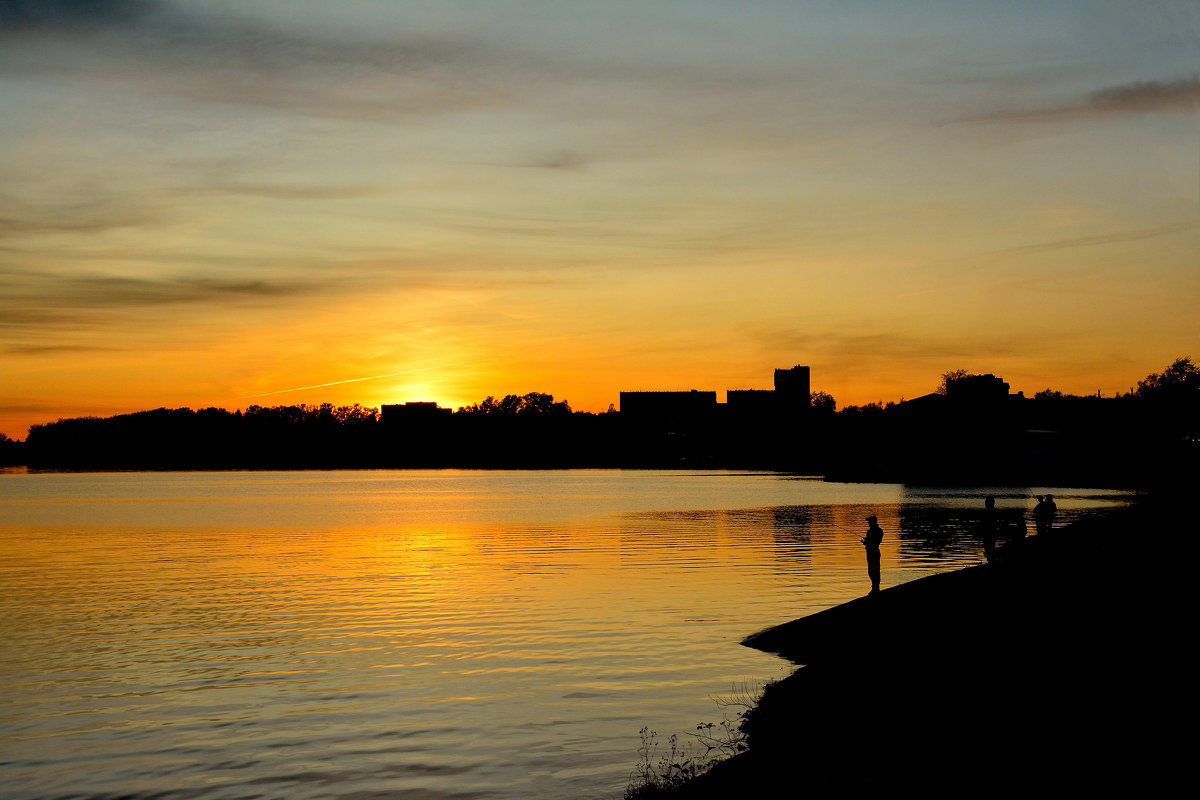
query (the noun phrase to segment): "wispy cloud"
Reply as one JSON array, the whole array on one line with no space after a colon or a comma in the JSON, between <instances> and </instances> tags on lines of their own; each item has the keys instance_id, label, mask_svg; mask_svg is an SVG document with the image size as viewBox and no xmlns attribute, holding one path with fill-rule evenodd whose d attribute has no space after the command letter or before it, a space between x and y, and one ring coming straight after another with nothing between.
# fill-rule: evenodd
<instances>
[{"instance_id":1,"label":"wispy cloud","mask_svg":"<svg viewBox=\"0 0 1200 800\"><path fill-rule=\"evenodd\" d=\"M534 13L482 6L443 25L422 23L422 11L400 4L364 4L347 8L346 18L373 17L377 24L354 29L329 23L298 3L295 15L272 17L272 6L247 4L233 11L184 3L108 0L96 4L55 0L47 4L10 1L12 25L0 25L0 71L29 75L86 74L89 81L125 84L154 95L171 94L206 103L274 109L307 116L345 121L388 122L482 109L518 109L518 113L637 119L669 119L737 132L744 128L748 113L773 114L794 104L825 102L833 89L751 43L762 32L738 28L732 48L740 58L714 58L714 46L731 44L726 11L698 9L690 25L665 25L660 13L632 6L621 10L590 7ZM534 163L553 168L577 168L574 152L564 151Z\"/></svg>"},{"instance_id":2,"label":"wispy cloud","mask_svg":"<svg viewBox=\"0 0 1200 800\"><path fill-rule=\"evenodd\" d=\"M67 199L56 203L25 201L6 193L0 193L0 241L23 237L31 234L54 233L72 233L89 234L113 229L137 227L161 219L163 213L152 209L146 204L107 191L76 188L78 192L94 195L84 199Z\"/></svg>"},{"instance_id":3,"label":"wispy cloud","mask_svg":"<svg viewBox=\"0 0 1200 800\"><path fill-rule=\"evenodd\" d=\"M34 302L33 307L29 307L28 298L19 298L20 307L14 304L14 293L5 292L8 302L0 306L0 330L23 330L42 331L58 329L78 328L96 320L93 316L74 310L48 307L43 303Z\"/></svg>"},{"instance_id":4,"label":"wispy cloud","mask_svg":"<svg viewBox=\"0 0 1200 800\"><path fill-rule=\"evenodd\" d=\"M0 401L0 413L41 414L57 410L56 408L48 404L27 400L14 400L7 402Z\"/></svg>"},{"instance_id":5,"label":"wispy cloud","mask_svg":"<svg viewBox=\"0 0 1200 800\"><path fill-rule=\"evenodd\" d=\"M1051 105L1007 109L964 120L968 122L1033 123L1084 120L1110 116L1168 112L1189 113L1200 110L1200 75L1187 78L1133 82L1105 87L1091 92L1072 101Z\"/></svg>"},{"instance_id":6,"label":"wispy cloud","mask_svg":"<svg viewBox=\"0 0 1200 800\"><path fill-rule=\"evenodd\" d=\"M860 374L867 364L881 362L904 363L930 362L940 364L967 358L986 359L1026 354L1046 346L1039 333L1031 331L1007 331L994 335L953 336L942 334L923 335L893 332L849 332L838 330L805 329L783 325L754 325L746 325L744 330L748 337L769 352L809 352L830 371L850 375Z\"/></svg>"},{"instance_id":7,"label":"wispy cloud","mask_svg":"<svg viewBox=\"0 0 1200 800\"><path fill-rule=\"evenodd\" d=\"M1081 247L1092 247L1160 237L1186 232L1200 227L1200 220L1185 220L1165 225L1140 229L1118 231L1102 234L1054 240L1009 248L1006 252L1039 252Z\"/></svg>"},{"instance_id":8,"label":"wispy cloud","mask_svg":"<svg viewBox=\"0 0 1200 800\"><path fill-rule=\"evenodd\" d=\"M8 31L9 35L36 32L84 31L107 26L125 25L144 17L155 10L159 3L148 0L0 0L0 32Z\"/></svg>"},{"instance_id":9,"label":"wispy cloud","mask_svg":"<svg viewBox=\"0 0 1200 800\"><path fill-rule=\"evenodd\" d=\"M559 150L559 151L535 158L523 166L542 169L579 171L586 167L592 159L579 151Z\"/></svg>"},{"instance_id":10,"label":"wispy cloud","mask_svg":"<svg viewBox=\"0 0 1200 800\"><path fill-rule=\"evenodd\" d=\"M171 191L178 196L189 198L204 194L217 194L266 198L280 200L311 201L342 200L376 196L382 191L376 187L352 185L252 184L254 183L221 182L214 180L202 185L177 187Z\"/></svg>"},{"instance_id":11,"label":"wispy cloud","mask_svg":"<svg viewBox=\"0 0 1200 800\"><path fill-rule=\"evenodd\" d=\"M37 48L59 41L90 69L92 79L127 83L153 92L174 94L202 102L282 110L314 117L348 121L387 122L495 106L509 107L526 94L578 81L662 83L664 76L657 61L639 67L622 60L592 59L513 32L503 36L487 28L488 9L450 26L423 25L421 12L399 4L394 6L366 4L348 8L346 18L374 17L376 25L346 28L309 15L299 3L295 15L273 16L271 7L248 5L233 11L178 4L143 2L120 12L121 3L100 18L123 23L94 26L101 35L86 38L73 35L82 26L91 25L85 12L53 25L54 18L23 32L38 34ZM58 74L63 65L36 50L4 58L17 69ZM704 83L692 70L675 70L677 79ZM714 71L707 83L728 82L730 77Z\"/></svg>"},{"instance_id":12,"label":"wispy cloud","mask_svg":"<svg viewBox=\"0 0 1200 800\"><path fill-rule=\"evenodd\" d=\"M480 363L491 359L474 359L470 360L424 367L377 375L352 378L306 386L294 387L262 393L241 396L237 399L247 399L271 396L281 394L353 383L378 380L393 377L444 369L471 364Z\"/></svg>"},{"instance_id":13,"label":"wispy cloud","mask_svg":"<svg viewBox=\"0 0 1200 800\"><path fill-rule=\"evenodd\" d=\"M1200 106L1200 76L1167 81L1155 81L1137 82L1105 88L1091 93L1087 106L1095 111L1136 112L1152 111L1179 107L1194 110Z\"/></svg>"},{"instance_id":14,"label":"wispy cloud","mask_svg":"<svg viewBox=\"0 0 1200 800\"><path fill-rule=\"evenodd\" d=\"M90 319L90 315L101 312L116 312L156 306L185 305L207 306L220 305L228 306L292 296L327 288L328 281L317 278L306 280L293 278L269 280L250 278L222 278L198 275L168 275L150 278L139 278L115 275L61 272L55 274L15 270L0 271L0 282L9 303L0 312L0 327L73 327Z\"/></svg>"},{"instance_id":15,"label":"wispy cloud","mask_svg":"<svg viewBox=\"0 0 1200 800\"><path fill-rule=\"evenodd\" d=\"M61 74L69 63L91 80L114 81L209 102L281 109L322 117L373 120L473 106L479 102L481 83L463 78L488 76L486 64L475 68L488 47L455 34L423 35L396 31L395 35L350 38L325 30L288 27L265 18L144 0L67 1L8 0L0 5L0 39L8 52L0 52L0 70L15 74ZM69 50L47 56L47 47Z\"/></svg>"},{"instance_id":16,"label":"wispy cloud","mask_svg":"<svg viewBox=\"0 0 1200 800\"><path fill-rule=\"evenodd\" d=\"M90 353L121 352L120 348L104 346L82 345L14 345L4 348L2 352L12 355L30 355L35 356L69 354Z\"/></svg>"},{"instance_id":17,"label":"wispy cloud","mask_svg":"<svg viewBox=\"0 0 1200 800\"><path fill-rule=\"evenodd\" d=\"M70 281L60 296L93 306L114 306L118 307L218 301L231 297L273 297L293 294L311 289L300 281L226 280L203 277L185 277L154 279L142 279L112 276L81 276Z\"/></svg>"}]
</instances>

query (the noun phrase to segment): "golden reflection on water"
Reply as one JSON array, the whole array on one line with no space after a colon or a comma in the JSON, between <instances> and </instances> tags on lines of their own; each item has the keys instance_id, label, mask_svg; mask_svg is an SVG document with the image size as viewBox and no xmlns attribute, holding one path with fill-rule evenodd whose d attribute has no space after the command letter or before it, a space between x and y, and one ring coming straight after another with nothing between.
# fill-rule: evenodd
<instances>
[{"instance_id":1,"label":"golden reflection on water","mask_svg":"<svg viewBox=\"0 0 1200 800\"><path fill-rule=\"evenodd\" d=\"M736 645L748 633L860 594L868 588L858 535L867 512L881 516L885 586L927 571L978 562L978 547L962 523L944 524L946 541L913 540L901 529L907 507L899 487L814 486L763 475L622 473L438 473L434 472L0 476L0 710L1 781L11 797L185 791L197 797L312 797L375 791L426 791L430 796L587 797L619 795L634 761L639 727L684 731L720 715L708 698L741 681L773 678L788 670L778 659Z\"/></svg>"}]
</instances>

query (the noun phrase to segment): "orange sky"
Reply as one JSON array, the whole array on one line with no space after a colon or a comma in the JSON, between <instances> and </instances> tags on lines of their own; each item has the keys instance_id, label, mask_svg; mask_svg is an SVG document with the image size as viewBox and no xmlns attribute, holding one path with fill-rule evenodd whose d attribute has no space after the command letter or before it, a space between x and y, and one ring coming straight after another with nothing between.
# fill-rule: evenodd
<instances>
[{"instance_id":1,"label":"orange sky","mask_svg":"<svg viewBox=\"0 0 1200 800\"><path fill-rule=\"evenodd\" d=\"M674 4L340 3L336 13L317 3L113 3L73 16L73 3L0 21L0 300L0 431L21 439L31 423L152 408L433 400L455 407L504 393L549 392L580 410L605 410L621 390L770 388L773 368L809 364L814 385L845 405L926 394L950 368L999 374L1016 390L1114 394L1200 346L1200 10L1192 2L1100 3L860 4Z\"/></svg>"}]
</instances>

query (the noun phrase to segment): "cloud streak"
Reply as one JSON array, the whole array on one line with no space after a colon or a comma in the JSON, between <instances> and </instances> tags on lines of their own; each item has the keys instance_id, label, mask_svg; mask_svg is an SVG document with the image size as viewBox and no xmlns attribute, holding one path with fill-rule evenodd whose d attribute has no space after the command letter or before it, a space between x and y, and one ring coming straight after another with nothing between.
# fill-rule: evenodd
<instances>
[{"instance_id":1,"label":"cloud streak","mask_svg":"<svg viewBox=\"0 0 1200 800\"><path fill-rule=\"evenodd\" d=\"M28 275L10 295L23 299L26 313L39 306L50 309L62 308L118 309L190 303L221 303L231 299L250 298L271 298L298 294L316 290L318 285L297 280L273 281L254 279L223 279L201 276L181 276L150 279L107 275Z\"/></svg>"},{"instance_id":2,"label":"cloud streak","mask_svg":"<svg viewBox=\"0 0 1200 800\"><path fill-rule=\"evenodd\" d=\"M1187 78L1134 82L1110 86L1093 91L1073 102L1043 107L1006 110L964 120L968 122L1019 123L1040 123L1082 121L1114 116L1156 113L1193 113L1200 109L1200 75Z\"/></svg>"},{"instance_id":3,"label":"cloud streak","mask_svg":"<svg viewBox=\"0 0 1200 800\"><path fill-rule=\"evenodd\" d=\"M449 368L452 367L484 362L492 359L473 359L475 360L462 361L371 376L347 379L306 386L288 388L269 392L239 396L237 399L247 399L271 396L280 394L353 383L370 381Z\"/></svg>"},{"instance_id":4,"label":"cloud streak","mask_svg":"<svg viewBox=\"0 0 1200 800\"><path fill-rule=\"evenodd\" d=\"M1200 220L1187 220L1157 227L1122 231L1037 243L1009 248L1005 252L1015 253L1020 252L1042 252L1081 247L1093 247L1161 237L1186 232L1200 227Z\"/></svg>"},{"instance_id":5,"label":"cloud streak","mask_svg":"<svg viewBox=\"0 0 1200 800\"><path fill-rule=\"evenodd\" d=\"M483 88L502 56L485 42L457 33L421 34L390 26L394 34L352 38L327 29L288 28L272 20L164 3L111 0L103 2L9 2L0 7L0 40L9 52L0 51L0 73L57 75L71 62L92 80L122 83L158 93L171 93L198 101L287 110L316 117L372 121L476 107L492 92ZM68 49L47 58L47 47Z\"/></svg>"},{"instance_id":6,"label":"cloud streak","mask_svg":"<svg viewBox=\"0 0 1200 800\"><path fill-rule=\"evenodd\" d=\"M116 331L127 330L140 320L147 324L161 325L166 321L149 312L158 309L176 309L171 325L184 325L183 320L251 308L277 306L293 298L328 291L328 279L266 279L183 275L143 278L104 274L42 273L18 270L0 270L0 288L6 301L0 308L0 330L5 331L5 351L13 355L62 353L68 351L53 345L43 347L44 338L55 334L88 331L109 340ZM37 336L32 345L24 340Z\"/></svg>"},{"instance_id":7,"label":"cloud streak","mask_svg":"<svg viewBox=\"0 0 1200 800\"><path fill-rule=\"evenodd\" d=\"M1200 76L1169 81L1157 81L1137 82L1110 87L1093 92L1089 97L1087 107L1096 111L1129 112L1147 112L1179 107L1194 110L1200 106Z\"/></svg>"},{"instance_id":8,"label":"cloud streak","mask_svg":"<svg viewBox=\"0 0 1200 800\"><path fill-rule=\"evenodd\" d=\"M150 209L148 204L117 195L113 191L87 189L76 187L76 193L94 195L89 198L54 203L26 201L7 193L0 193L0 241L11 240L33 234L60 233L91 234L116 229L138 227L162 220L162 212Z\"/></svg>"},{"instance_id":9,"label":"cloud streak","mask_svg":"<svg viewBox=\"0 0 1200 800\"><path fill-rule=\"evenodd\" d=\"M834 330L805 330L784 326L747 325L743 329L751 339L768 351L781 351L819 353L827 360L826 366L854 372L853 366L871 362L891 361L910 362L972 357L996 357L1016 355L1025 351L1038 338L1034 333L1000 335L967 339L943 334L918 335L887 332L845 332Z\"/></svg>"},{"instance_id":10,"label":"cloud streak","mask_svg":"<svg viewBox=\"0 0 1200 800\"><path fill-rule=\"evenodd\" d=\"M66 354L122 352L122 349L113 347L85 345L17 345L4 348L3 352L13 355L28 355L37 356Z\"/></svg>"},{"instance_id":11,"label":"cloud streak","mask_svg":"<svg viewBox=\"0 0 1200 800\"><path fill-rule=\"evenodd\" d=\"M125 25L143 18L154 10L157 4L148 0L0 0L0 32L7 31L9 35L36 32L77 32L112 26Z\"/></svg>"}]
</instances>

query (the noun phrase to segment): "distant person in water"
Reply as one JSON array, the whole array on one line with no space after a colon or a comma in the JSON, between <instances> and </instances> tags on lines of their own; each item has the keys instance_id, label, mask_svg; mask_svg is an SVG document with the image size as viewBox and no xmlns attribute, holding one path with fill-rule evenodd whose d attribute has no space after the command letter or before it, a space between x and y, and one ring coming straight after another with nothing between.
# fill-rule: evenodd
<instances>
[{"instance_id":1,"label":"distant person in water","mask_svg":"<svg viewBox=\"0 0 1200 800\"><path fill-rule=\"evenodd\" d=\"M1057 508L1052 495L1048 494L1044 496L1038 495L1037 498L1038 502L1033 511L1036 532L1041 535L1049 533L1052 527Z\"/></svg>"},{"instance_id":2,"label":"distant person in water","mask_svg":"<svg viewBox=\"0 0 1200 800\"><path fill-rule=\"evenodd\" d=\"M879 593L880 577L880 546L883 536L883 530L877 525L877 516L871 515L866 517L868 528L866 535L861 540L865 548L867 562L868 574L872 584L871 594Z\"/></svg>"},{"instance_id":3,"label":"distant person in water","mask_svg":"<svg viewBox=\"0 0 1200 800\"><path fill-rule=\"evenodd\" d=\"M998 523L995 507L995 498L989 495L985 500L985 513L982 525L982 534L985 557L990 564L995 558L995 548L997 535Z\"/></svg>"}]
</instances>

